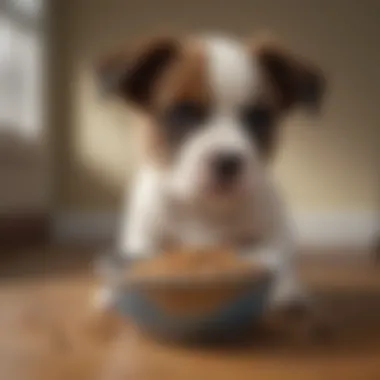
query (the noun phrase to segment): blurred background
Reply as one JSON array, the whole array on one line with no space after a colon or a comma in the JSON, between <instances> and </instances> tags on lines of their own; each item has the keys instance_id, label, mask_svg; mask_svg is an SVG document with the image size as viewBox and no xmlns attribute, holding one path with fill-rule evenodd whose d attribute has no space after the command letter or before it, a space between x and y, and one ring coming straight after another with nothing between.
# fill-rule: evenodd
<instances>
[{"instance_id":1,"label":"blurred background","mask_svg":"<svg viewBox=\"0 0 380 380\"><path fill-rule=\"evenodd\" d=\"M116 379L110 373L127 371L129 379L229 379L233 377L250 380L255 373L259 379L380 379L379 355L380 285L378 268L367 258L379 248L380 176L380 0L374 0L66 0L0 0L0 253L0 379L30 380L35 379L97 379L104 371L104 379ZM187 32L220 31L246 37L266 30L296 52L316 61L324 68L329 79L329 91L321 117L314 120L295 114L284 124L284 141L276 161L275 170L293 214L302 251L316 255L302 255L301 274L314 293L321 296L343 331L337 348L316 351L287 348L281 355L276 355L277 342L261 357L256 349L240 354L206 356L150 346L127 334L116 345L96 344L83 338L83 320L87 315L95 282L91 265L100 248L113 243L124 196L136 165L140 120L122 105L103 97L95 83L94 66L112 48L139 36L161 31ZM310 257L339 258L334 266L330 260L312 261Z\"/></svg>"},{"instance_id":2,"label":"blurred background","mask_svg":"<svg viewBox=\"0 0 380 380\"><path fill-rule=\"evenodd\" d=\"M93 71L95 62L111 49L140 35L165 31L224 31L247 37L262 31L268 31L293 50L315 60L325 69L330 81L329 92L321 118L312 121L295 114L286 124L284 144L277 159L276 172L293 211L301 242L306 245L360 247L374 242L378 227L379 196L380 88L380 54L378 49L380 4L377 0L334 0L330 1L278 0L214 0L186 2L173 0L110 0L67 0L63 1L23 0L0 0L0 234L9 241L15 228L32 237L49 235L61 241L91 241L109 239L115 232L123 194L136 163L136 142L139 120L123 106L103 99L96 86Z\"/></svg>"}]
</instances>

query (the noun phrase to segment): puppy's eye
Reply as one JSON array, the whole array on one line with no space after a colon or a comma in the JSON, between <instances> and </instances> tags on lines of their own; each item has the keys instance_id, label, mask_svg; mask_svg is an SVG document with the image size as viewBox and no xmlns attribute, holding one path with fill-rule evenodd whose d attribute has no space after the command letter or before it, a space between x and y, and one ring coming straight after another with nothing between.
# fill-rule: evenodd
<instances>
[{"instance_id":1,"label":"puppy's eye","mask_svg":"<svg viewBox=\"0 0 380 380\"><path fill-rule=\"evenodd\" d=\"M242 110L241 116L243 123L246 127L250 127L256 129L266 128L271 126L273 120L271 111L268 107L262 106L255 106L247 107Z\"/></svg>"},{"instance_id":2,"label":"puppy's eye","mask_svg":"<svg viewBox=\"0 0 380 380\"><path fill-rule=\"evenodd\" d=\"M182 128L186 128L194 126L204 121L207 115L207 111L206 107L202 105L195 102L189 101L182 101L171 106L167 111L165 115L165 124L171 127Z\"/></svg>"},{"instance_id":3,"label":"puppy's eye","mask_svg":"<svg viewBox=\"0 0 380 380\"><path fill-rule=\"evenodd\" d=\"M272 110L268 107L261 105L254 105L256 106L245 107L241 112L241 120L245 129L246 129L250 136L256 140L259 145L261 149L266 150L270 144L272 136L273 130L273 125L274 119Z\"/></svg>"}]
</instances>

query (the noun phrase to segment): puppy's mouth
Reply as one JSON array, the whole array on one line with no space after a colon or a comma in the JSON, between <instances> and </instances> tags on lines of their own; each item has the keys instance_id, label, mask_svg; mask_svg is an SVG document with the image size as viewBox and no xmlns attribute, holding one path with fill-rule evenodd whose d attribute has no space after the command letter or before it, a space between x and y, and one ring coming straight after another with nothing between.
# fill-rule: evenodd
<instances>
[{"instance_id":1,"label":"puppy's mouth","mask_svg":"<svg viewBox=\"0 0 380 380\"><path fill-rule=\"evenodd\" d=\"M244 196L247 193L248 189L247 183L242 179L241 180L231 181L211 181L205 186L203 190L203 194L207 197L226 198L226 199L237 198Z\"/></svg>"}]
</instances>

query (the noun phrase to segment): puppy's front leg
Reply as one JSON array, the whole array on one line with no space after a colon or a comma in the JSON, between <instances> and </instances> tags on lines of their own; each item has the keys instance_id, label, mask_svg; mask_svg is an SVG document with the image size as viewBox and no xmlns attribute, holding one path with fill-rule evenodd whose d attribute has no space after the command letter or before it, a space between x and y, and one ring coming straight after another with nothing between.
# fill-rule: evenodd
<instances>
[{"instance_id":1,"label":"puppy's front leg","mask_svg":"<svg viewBox=\"0 0 380 380\"><path fill-rule=\"evenodd\" d=\"M119 281L122 277L123 271L130 260L140 259L156 253L159 249L162 240L164 219L162 204L162 197L158 189L157 177L154 171L146 169L142 171L134 185L131 193L126 202L126 209L123 215L116 251L114 258L117 262L115 266L115 261L106 263L102 270L103 284L95 296L94 303L98 308L105 309L113 306Z\"/></svg>"},{"instance_id":2,"label":"puppy's front leg","mask_svg":"<svg viewBox=\"0 0 380 380\"><path fill-rule=\"evenodd\" d=\"M285 330L290 330L293 336L302 340L319 339L331 336L331 319L326 314L319 303L317 303L299 279L297 273L294 263L294 250L290 250L289 244L268 244L256 250L248 256L251 261L271 271L274 276L274 283L268 307L268 314L277 327L282 324Z\"/></svg>"},{"instance_id":3,"label":"puppy's front leg","mask_svg":"<svg viewBox=\"0 0 380 380\"><path fill-rule=\"evenodd\" d=\"M298 278L294 266L294 254L289 242L284 242L278 241L276 242L269 242L259 247L252 247L245 251L244 254L248 260L273 273L274 281L269 305L270 309L284 308L290 305L305 305L305 307L311 303L311 299L304 287Z\"/></svg>"},{"instance_id":4,"label":"puppy's front leg","mask_svg":"<svg viewBox=\"0 0 380 380\"><path fill-rule=\"evenodd\" d=\"M129 264L129 260L133 260L144 257L157 251L157 242L154 234L149 233L148 227L151 214L146 213L144 218L135 219L129 218L130 223L129 227L123 231L118 248L102 259L98 266L100 277L100 287L95 290L95 294L91 300L91 312L87 323L90 329L91 334L97 336L111 338L122 329L123 324L114 309L118 298L118 294L120 287L123 283L125 278L124 273Z\"/></svg>"}]
</instances>

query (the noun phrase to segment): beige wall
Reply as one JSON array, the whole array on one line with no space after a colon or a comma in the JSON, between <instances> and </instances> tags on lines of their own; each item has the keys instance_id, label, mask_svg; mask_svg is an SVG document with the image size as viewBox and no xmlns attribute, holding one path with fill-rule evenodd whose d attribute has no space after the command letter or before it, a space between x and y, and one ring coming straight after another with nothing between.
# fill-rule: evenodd
<instances>
[{"instance_id":1,"label":"beige wall","mask_svg":"<svg viewBox=\"0 0 380 380\"><path fill-rule=\"evenodd\" d=\"M317 60L328 72L332 80L330 94L323 118L317 122L294 117L287 125L284 146L279 157L277 171L289 198L295 208L302 211L323 210L372 210L377 207L378 195L377 188L378 176L376 150L380 143L380 110L378 104L380 97L380 53L378 41L380 34L380 2L376 0L239 0L180 1L176 0L68 0L57 7L55 30L57 38L55 80L55 102L54 111L56 130L54 134L57 151L57 200L61 208L78 211L90 210L94 211L114 209L119 202L123 184L133 166L136 124L130 114L121 112L118 105L106 104L95 90L91 73L93 61L101 52L127 38L168 25L184 30L220 29L245 35L264 29L272 31L291 47Z\"/></svg>"}]
</instances>

